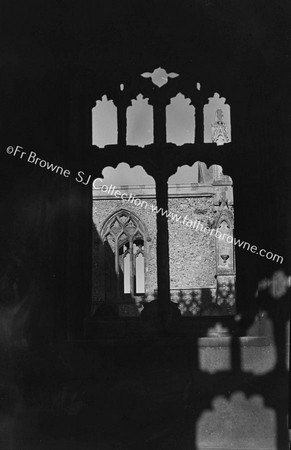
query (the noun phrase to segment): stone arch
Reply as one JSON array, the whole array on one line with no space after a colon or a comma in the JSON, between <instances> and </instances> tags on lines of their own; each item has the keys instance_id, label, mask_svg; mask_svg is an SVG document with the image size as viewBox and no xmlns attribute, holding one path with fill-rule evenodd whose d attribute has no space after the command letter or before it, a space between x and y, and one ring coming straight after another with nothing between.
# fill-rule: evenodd
<instances>
[{"instance_id":1,"label":"stone arch","mask_svg":"<svg viewBox=\"0 0 291 450\"><path fill-rule=\"evenodd\" d=\"M153 177L149 175L144 168L140 165L135 165L131 167L128 163L120 162L116 167L106 166L102 171L102 178L98 178L94 180L93 185L93 191L99 189L102 185L120 187L127 187L131 189L131 193L135 193L137 186L155 186L155 181Z\"/></svg>"},{"instance_id":2,"label":"stone arch","mask_svg":"<svg viewBox=\"0 0 291 450\"><path fill-rule=\"evenodd\" d=\"M116 275L119 281L119 288L118 297L130 294L132 297L145 294L145 281L146 263L148 251L149 234L146 226L136 214L124 208L120 208L108 217L101 227L101 237L104 244L109 243L115 260L115 269Z\"/></svg>"},{"instance_id":3,"label":"stone arch","mask_svg":"<svg viewBox=\"0 0 291 450\"><path fill-rule=\"evenodd\" d=\"M116 167L108 166L102 170L102 178L94 179L92 194L93 199L92 206L93 233L98 233L108 256L107 260L101 260L101 252L93 251L92 268L93 272L93 279L100 277L100 272L104 273L107 271L112 274L112 283L115 282L115 292L110 301L115 302L118 297L118 304L123 306L118 306L120 315L127 315L132 316L137 315L141 312L143 299L142 293L137 289L121 294L122 287L118 278L119 264L121 258L127 254L128 248L122 248L118 247L113 233L107 233L117 217L125 222L130 215L133 226L133 233L131 237L132 252L138 257L136 268L142 266L140 255L144 256L144 293L145 301L149 301L152 297L157 285L156 262L156 224L155 215L149 213L151 205L155 205L155 179L146 173L142 166L136 166L130 167L128 163L121 162ZM125 234L121 244L127 245L126 241L129 234L128 229ZM120 223L114 225L117 232ZM101 269L110 262L110 267ZM119 259L116 255L120 250ZM127 299L122 295L127 293ZM93 292L93 301L96 296ZM103 239L107 234L107 240ZM121 230L118 231L121 237Z\"/></svg>"},{"instance_id":4,"label":"stone arch","mask_svg":"<svg viewBox=\"0 0 291 450\"><path fill-rule=\"evenodd\" d=\"M124 230L126 224L130 226L132 221L135 228L134 233L131 235L134 237L139 235L138 233L144 237L146 241L150 240L149 234L146 226L139 217L135 213L124 208L121 208L111 214L104 222L100 230L100 234L103 241L106 237L106 235L110 232L110 228L116 219ZM119 219L123 217L127 218L124 221Z\"/></svg>"}]
</instances>

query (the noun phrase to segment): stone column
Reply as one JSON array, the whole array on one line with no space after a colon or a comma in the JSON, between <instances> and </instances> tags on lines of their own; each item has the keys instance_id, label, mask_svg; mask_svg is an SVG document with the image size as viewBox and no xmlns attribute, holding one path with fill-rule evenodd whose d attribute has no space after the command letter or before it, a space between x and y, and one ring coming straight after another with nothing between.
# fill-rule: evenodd
<instances>
[{"instance_id":1,"label":"stone column","mask_svg":"<svg viewBox=\"0 0 291 450\"><path fill-rule=\"evenodd\" d=\"M193 103L195 106L195 144L203 144L204 140L204 103L203 96L201 92L202 91L197 91L197 95Z\"/></svg>"},{"instance_id":2,"label":"stone column","mask_svg":"<svg viewBox=\"0 0 291 450\"><path fill-rule=\"evenodd\" d=\"M129 104L128 103L124 98L120 98L116 103L117 107L117 119L118 127L117 125L118 133L118 145L121 146L125 146L126 144L126 127L127 129L126 114L127 108Z\"/></svg>"},{"instance_id":3,"label":"stone column","mask_svg":"<svg viewBox=\"0 0 291 450\"><path fill-rule=\"evenodd\" d=\"M84 337L84 318L90 313L91 281L91 275L92 271L90 258L92 242L92 193L90 181L86 186L87 179L92 170L88 163L89 156L88 151L92 137L92 107L95 105L89 95L79 93L75 95L76 100L71 107L71 119L70 142L71 157L70 166L72 175L67 181L68 185L67 200L66 199L67 211L67 219L68 227L67 231L68 253L66 257L68 262L66 269L66 282L67 286L66 293L67 309L68 313L67 328L68 326L67 334L69 339L79 339ZM75 178L79 170L85 173L83 182L77 182Z\"/></svg>"},{"instance_id":4,"label":"stone column","mask_svg":"<svg viewBox=\"0 0 291 450\"><path fill-rule=\"evenodd\" d=\"M158 290L158 310L161 325L164 329L169 318L170 308L170 279L169 256L169 243L168 220L166 216L159 213L157 215L157 268ZM165 153L166 147L166 101L159 99L154 104L154 143L159 144L155 160L156 164L156 197L158 210L164 211L168 210L168 181L167 161Z\"/></svg>"},{"instance_id":5,"label":"stone column","mask_svg":"<svg viewBox=\"0 0 291 450\"><path fill-rule=\"evenodd\" d=\"M170 312L170 278L169 255L169 241L168 222L167 217L158 212L157 217L157 270L158 292L158 310L162 326L165 326ZM157 207L165 211L168 209L168 190L167 177L165 174L161 174L156 180L156 193Z\"/></svg>"},{"instance_id":6,"label":"stone column","mask_svg":"<svg viewBox=\"0 0 291 450\"><path fill-rule=\"evenodd\" d=\"M153 103L154 107L154 143L157 144L162 144L162 145L166 143L166 108L167 102L159 99Z\"/></svg>"}]
</instances>

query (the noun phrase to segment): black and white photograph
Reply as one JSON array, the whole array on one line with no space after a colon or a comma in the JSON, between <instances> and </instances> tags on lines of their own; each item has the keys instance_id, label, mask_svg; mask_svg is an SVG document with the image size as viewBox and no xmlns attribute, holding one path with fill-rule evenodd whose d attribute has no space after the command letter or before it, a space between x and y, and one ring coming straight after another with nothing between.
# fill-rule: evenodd
<instances>
[{"instance_id":1,"label":"black and white photograph","mask_svg":"<svg viewBox=\"0 0 291 450\"><path fill-rule=\"evenodd\" d=\"M26 0L0 0L0 337L0 450L291 450L290 337L291 244L291 2L286 0Z\"/></svg>"}]
</instances>

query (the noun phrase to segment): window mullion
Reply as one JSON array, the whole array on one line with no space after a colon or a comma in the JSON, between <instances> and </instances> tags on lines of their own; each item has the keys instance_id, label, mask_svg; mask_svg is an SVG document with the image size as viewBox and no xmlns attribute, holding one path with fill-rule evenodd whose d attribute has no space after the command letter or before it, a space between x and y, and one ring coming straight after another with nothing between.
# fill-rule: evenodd
<instances>
[{"instance_id":1,"label":"window mullion","mask_svg":"<svg viewBox=\"0 0 291 450\"><path fill-rule=\"evenodd\" d=\"M131 237L129 240L129 244L130 262L130 290L132 295L134 295L135 290L134 281L134 262L133 245L133 241Z\"/></svg>"}]
</instances>

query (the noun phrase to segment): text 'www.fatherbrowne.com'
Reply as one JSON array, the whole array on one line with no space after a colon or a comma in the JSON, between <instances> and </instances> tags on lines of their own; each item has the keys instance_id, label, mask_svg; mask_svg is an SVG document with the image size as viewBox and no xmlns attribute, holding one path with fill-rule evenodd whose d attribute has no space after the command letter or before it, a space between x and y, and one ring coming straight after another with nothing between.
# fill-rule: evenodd
<instances>
[{"instance_id":1,"label":"text 'www.fatherbrowne.com'","mask_svg":"<svg viewBox=\"0 0 291 450\"><path fill-rule=\"evenodd\" d=\"M182 216L167 210L158 207L151 203L149 204L146 200L135 197L135 195L131 193L129 194L116 189L116 186L108 186L104 184L100 187L95 185L95 182L99 182L104 181L100 178L97 178L93 184L93 189L99 189L103 192L120 199L127 203L129 203L141 208L150 209L152 213L161 215L172 221L179 223L187 227L214 237L220 240L224 240L230 244L234 244L236 246L247 250L260 256L279 263L283 264L283 257L267 250L263 249L258 249L257 245L252 245L248 242L238 239L227 233L222 233L217 229L204 226L199 219L191 220L188 215Z\"/></svg>"}]
</instances>

